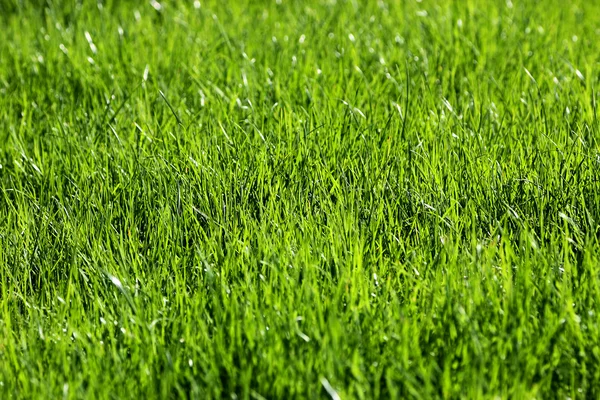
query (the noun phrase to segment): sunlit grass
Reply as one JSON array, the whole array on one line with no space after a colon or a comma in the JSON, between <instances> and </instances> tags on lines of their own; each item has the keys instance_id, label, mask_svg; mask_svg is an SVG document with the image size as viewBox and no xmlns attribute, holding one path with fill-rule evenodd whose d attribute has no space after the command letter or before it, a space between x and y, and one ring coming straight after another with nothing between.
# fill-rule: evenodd
<instances>
[{"instance_id":1,"label":"sunlit grass","mask_svg":"<svg viewBox=\"0 0 600 400\"><path fill-rule=\"evenodd\" d=\"M600 9L593 1L407 1L128 1L0 1L0 398L461 398L598 398L600 394L600 229L600 161L597 115Z\"/></svg>"}]
</instances>

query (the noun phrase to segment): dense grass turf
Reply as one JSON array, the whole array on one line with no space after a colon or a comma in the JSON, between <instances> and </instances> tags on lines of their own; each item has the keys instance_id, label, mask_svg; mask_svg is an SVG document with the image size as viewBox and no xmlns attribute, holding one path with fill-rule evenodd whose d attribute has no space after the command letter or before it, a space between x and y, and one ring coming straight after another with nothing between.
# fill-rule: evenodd
<instances>
[{"instance_id":1,"label":"dense grass turf","mask_svg":"<svg viewBox=\"0 0 600 400\"><path fill-rule=\"evenodd\" d=\"M593 1L395 1L150 1L0 0L0 398L97 398L405 398L598 398L600 394L600 161L597 110L600 51L600 5Z\"/></svg>"}]
</instances>

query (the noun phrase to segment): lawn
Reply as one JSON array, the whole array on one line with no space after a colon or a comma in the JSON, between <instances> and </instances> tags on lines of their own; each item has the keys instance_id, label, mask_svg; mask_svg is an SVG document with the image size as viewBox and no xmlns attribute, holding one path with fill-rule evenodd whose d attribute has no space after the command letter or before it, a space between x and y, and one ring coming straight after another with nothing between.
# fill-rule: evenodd
<instances>
[{"instance_id":1,"label":"lawn","mask_svg":"<svg viewBox=\"0 0 600 400\"><path fill-rule=\"evenodd\" d=\"M508 398L600 398L600 127L597 114L600 80L600 5L597 1L413 0L204 0L200 1L58 0L0 0L0 399L217 398L242 399Z\"/></svg>"}]
</instances>

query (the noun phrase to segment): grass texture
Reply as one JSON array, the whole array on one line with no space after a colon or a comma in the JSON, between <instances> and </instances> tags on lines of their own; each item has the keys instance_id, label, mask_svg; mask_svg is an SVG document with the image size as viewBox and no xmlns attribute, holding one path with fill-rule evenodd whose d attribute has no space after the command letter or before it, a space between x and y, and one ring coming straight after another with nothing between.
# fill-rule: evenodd
<instances>
[{"instance_id":1,"label":"grass texture","mask_svg":"<svg viewBox=\"0 0 600 400\"><path fill-rule=\"evenodd\" d=\"M243 399L308 398L355 399L398 398L589 398L600 398L600 157L597 102L600 79L600 5L594 1L421 0L325 1L258 0L152 1L0 0L0 398L220 398Z\"/></svg>"}]
</instances>

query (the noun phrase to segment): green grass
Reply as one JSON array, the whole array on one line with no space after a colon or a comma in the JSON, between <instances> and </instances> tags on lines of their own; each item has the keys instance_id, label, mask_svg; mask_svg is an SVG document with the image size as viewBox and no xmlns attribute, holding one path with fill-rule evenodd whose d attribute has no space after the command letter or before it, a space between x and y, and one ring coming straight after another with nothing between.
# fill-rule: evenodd
<instances>
[{"instance_id":1,"label":"green grass","mask_svg":"<svg viewBox=\"0 0 600 400\"><path fill-rule=\"evenodd\" d=\"M9 398L401 398L600 398L600 156L597 100L600 83L600 4L585 0L503 1L499 0L347 1L142 1L0 0L0 398Z\"/></svg>"}]
</instances>

